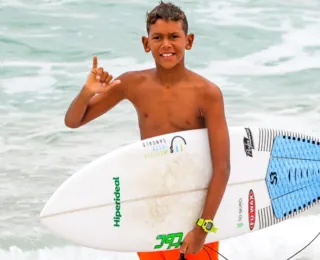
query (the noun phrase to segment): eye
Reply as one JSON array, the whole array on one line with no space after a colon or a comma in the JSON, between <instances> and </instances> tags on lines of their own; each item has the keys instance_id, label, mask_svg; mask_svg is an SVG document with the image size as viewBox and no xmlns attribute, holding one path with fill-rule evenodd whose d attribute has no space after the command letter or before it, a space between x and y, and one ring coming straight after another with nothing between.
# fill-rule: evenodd
<instances>
[{"instance_id":1,"label":"eye","mask_svg":"<svg viewBox=\"0 0 320 260\"><path fill-rule=\"evenodd\" d=\"M174 39L179 38L179 36L177 35L172 35L171 37Z\"/></svg>"},{"instance_id":2,"label":"eye","mask_svg":"<svg viewBox=\"0 0 320 260\"><path fill-rule=\"evenodd\" d=\"M156 40L160 40L160 36L154 36L153 39Z\"/></svg>"}]
</instances>

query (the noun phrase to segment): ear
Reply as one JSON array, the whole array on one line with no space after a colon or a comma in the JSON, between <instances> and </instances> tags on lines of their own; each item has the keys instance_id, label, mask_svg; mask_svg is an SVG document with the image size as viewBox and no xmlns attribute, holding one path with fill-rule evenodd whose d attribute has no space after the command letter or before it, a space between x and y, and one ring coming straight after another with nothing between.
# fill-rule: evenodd
<instances>
[{"instance_id":1,"label":"ear","mask_svg":"<svg viewBox=\"0 0 320 260\"><path fill-rule=\"evenodd\" d=\"M187 50L191 50L191 49L193 45L194 39L194 34L190 33L192 34L188 34L186 37L186 44L185 49Z\"/></svg>"},{"instance_id":2,"label":"ear","mask_svg":"<svg viewBox=\"0 0 320 260\"><path fill-rule=\"evenodd\" d=\"M145 52L148 52L146 53L150 52L151 49L149 47L149 41L148 37L144 36L142 38L142 42Z\"/></svg>"}]
</instances>

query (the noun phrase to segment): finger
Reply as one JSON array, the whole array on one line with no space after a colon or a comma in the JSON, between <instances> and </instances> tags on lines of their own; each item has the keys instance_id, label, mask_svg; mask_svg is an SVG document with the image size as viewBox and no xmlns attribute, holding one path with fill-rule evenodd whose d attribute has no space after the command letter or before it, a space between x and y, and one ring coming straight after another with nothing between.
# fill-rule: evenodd
<instances>
[{"instance_id":1,"label":"finger","mask_svg":"<svg viewBox=\"0 0 320 260\"><path fill-rule=\"evenodd\" d=\"M93 59L93 69L96 69L98 64L97 56L94 56Z\"/></svg>"},{"instance_id":2,"label":"finger","mask_svg":"<svg viewBox=\"0 0 320 260\"><path fill-rule=\"evenodd\" d=\"M107 85L110 81L111 83L111 81L113 77L112 75L108 75L108 76L104 81Z\"/></svg>"},{"instance_id":3,"label":"finger","mask_svg":"<svg viewBox=\"0 0 320 260\"><path fill-rule=\"evenodd\" d=\"M188 246L185 252L186 256L188 254L194 254L194 250L190 249L192 248Z\"/></svg>"},{"instance_id":4,"label":"finger","mask_svg":"<svg viewBox=\"0 0 320 260\"><path fill-rule=\"evenodd\" d=\"M187 249L185 254L196 254L200 252L199 248L198 251L195 247L189 246Z\"/></svg>"},{"instance_id":5,"label":"finger","mask_svg":"<svg viewBox=\"0 0 320 260\"><path fill-rule=\"evenodd\" d=\"M103 68L101 67L97 69L96 79L101 81L101 79L103 75L104 71L103 73Z\"/></svg>"},{"instance_id":6,"label":"finger","mask_svg":"<svg viewBox=\"0 0 320 260\"><path fill-rule=\"evenodd\" d=\"M119 84L122 82L120 80L116 80L114 81L109 84L105 82L100 85L104 88L105 88L104 91L108 91L109 88Z\"/></svg>"},{"instance_id":7,"label":"finger","mask_svg":"<svg viewBox=\"0 0 320 260\"><path fill-rule=\"evenodd\" d=\"M183 241L180 247L180 252L186 254L187 248L188 250L188 245L184 242Z\"/></svg>"},{"instance_id":8,"label":"finger","mask_svg":"<svg viewBox=\"0 0 320 260\"><path fill-rule=\"evenodd\" d=\"M101 78L101 81L104 82L109 83L105 81L107 80L106 79L109 77L109 73L107 72L103 72L103 74Z\"/></svg>"},{"instance_id":9,"label":"finger","mask_svg":"<svg viewBox=\"0 0 320 260\"><path fill-rule=\"evenodd\" d=\"M102 67L99 67L97 70L97 74L100 76L102 76L104 72Z\"/></svg>"},{"instance_id":10,"label":"finger","mask_svg":"<svg viewBox=\"0 0 320 260\"><path fill-rule=\"evenodd\" d=\"M97 69L93 69L92 68L91 73L96 74L97 74Z\"/></svg>"}]
</instances>

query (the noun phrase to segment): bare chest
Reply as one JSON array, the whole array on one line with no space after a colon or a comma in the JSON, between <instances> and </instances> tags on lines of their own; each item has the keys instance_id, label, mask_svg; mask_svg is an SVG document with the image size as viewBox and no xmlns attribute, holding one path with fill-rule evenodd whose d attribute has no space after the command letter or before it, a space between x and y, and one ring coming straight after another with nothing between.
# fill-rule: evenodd
<instances>
[{"instance_id":1,"label":"bare chest","mask_svg":"<svg viewBox=\"0 0 320 260\"><path fill-rule=\"evenodd\" d=\"M142 135L146 137L163 134L176 131L195 129L204 127L204 123L201 114L201 101L195 88L190 87L180 87L175 89L165 88L142 88L134 100L134 104L138 114L140 128Z\"/></svg>"}]
</instances>

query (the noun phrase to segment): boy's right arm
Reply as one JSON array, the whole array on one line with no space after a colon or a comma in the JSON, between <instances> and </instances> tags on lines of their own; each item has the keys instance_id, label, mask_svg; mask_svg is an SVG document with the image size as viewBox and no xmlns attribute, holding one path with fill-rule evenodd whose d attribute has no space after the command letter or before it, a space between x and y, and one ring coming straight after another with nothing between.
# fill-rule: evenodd
<instances>
[{"instance_id":1,"label":"boy's right arm","mask_svg":"<svg viewBox=\"0 0 320 260\"><path fill-rule=\"evenodd\" d=\"M107 73L103 71L103 68L97 68L97 59L95 56L93 59L93 66L92 70L89 75L87 81L80 92L73 101L69 107L66 113L65 118L65 126L72 128L77 128L87 123L100 116L109 110L126 97L126 93L125 89L126 85L126 74L121 75L117 79L110 83L112 76Z\"/></svg>"}]
</instances>

